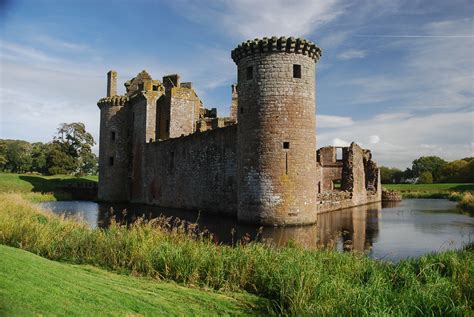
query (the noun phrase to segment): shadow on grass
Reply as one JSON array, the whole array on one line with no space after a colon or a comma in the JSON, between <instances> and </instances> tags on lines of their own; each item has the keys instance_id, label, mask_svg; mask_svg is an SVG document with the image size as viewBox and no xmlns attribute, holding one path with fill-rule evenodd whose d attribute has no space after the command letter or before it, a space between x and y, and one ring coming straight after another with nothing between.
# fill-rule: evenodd
<instances>
[{"instance_id":1,"label":"shadow on grass","mask_svg":"<svg viewBox=\"0 0 474 317\"><path fill-rule=\"evenodd\" d=\"M22 176L18 177L24 181L29 182L33 187L32 192L43 193L51 193L58 200L97 200L97 182L95 181L83 178L68 178L64 179L58 178L47 178L39 176Z\"/></svg>"},{"instance_id":2,"label":"shadow on grass","mask_svg":"<svg viewBox=\"0 0 474 317\"><path fill-rule=\"evenodd\" d=\"M458 191L469 191L474 192L474 184L461 184L463 185L458 185L452 188L451 190Z\"/></svg>"}]
</instances>

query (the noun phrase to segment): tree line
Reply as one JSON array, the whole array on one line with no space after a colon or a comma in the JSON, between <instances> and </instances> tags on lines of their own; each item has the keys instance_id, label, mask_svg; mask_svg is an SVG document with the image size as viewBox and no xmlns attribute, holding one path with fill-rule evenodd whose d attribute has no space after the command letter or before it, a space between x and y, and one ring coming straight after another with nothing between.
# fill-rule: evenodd
<instances>
[{"instance_id":1,"label":"tree line","mask_svg":"<svg viewBox=\"0 0 474 317\"><path fill-rule=\"evenodd\" d=\"M34 172L48 175L65 174L80 176L85 175L95 175L98 171L98 162L97 157L92 151L92 147L95 143L92 135L86 131L84 123L64 123L59 126L56 133L51 141L46 143L38 142L32 143L21 140L4 140L0 139L0 170L7 172L21 173Z\"/></svg>"},{"instance_id":2,"label":"tree line","mask_svg":"<svg viewBox=\"0 0 474 317\"><path fill-rule=\"evenodd\" d=\"M381 181L386 184L393 183L421 183L425 184L436 183L474 183L474 156L448 162L436 156L423 156L413 161L411 168L408 168L404 171L397 168L381 167Z\"/></svg>"}]
</instances>

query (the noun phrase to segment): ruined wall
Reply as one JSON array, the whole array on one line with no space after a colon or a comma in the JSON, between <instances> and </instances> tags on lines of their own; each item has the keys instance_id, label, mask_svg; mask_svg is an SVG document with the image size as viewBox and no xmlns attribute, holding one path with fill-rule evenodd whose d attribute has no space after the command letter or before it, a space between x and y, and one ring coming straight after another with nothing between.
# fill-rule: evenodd
<instances>
[{"instance_id":1,"label":"ruined wall","mask_svg":"<svg viewBox=\"0 0 474 317\"><path fill-rule=\"evenodd\" d=\"M341 189L352 192L352 199L355 204L362 204L367 202L367 195L365 179L364 160L364 150L360 146L353 142L348 148L344 148L344 157L342 175L342 184Z\"/></svg>"},{"instance_id":2,"label":"ruined wall","mask_svg":"<svg viewBox=\"0 0 474 317\"><path fill-rule=\"evenodd\" d=\"M170 91L171 96L170 103L170 115L169 138L174 138L191 134L195 132L196 114L196 109L199 109L200 101L193 89L178 87L173 87Z\"/></svg>"},{"instance_id":3,"label":"ruined wall","mask_svg":"<svg viewBox=\"0 0 474 317\"><path fill-rule=\"evenodd\" d=\"M141 178L134 178L134 185L144 189L140 197L135 197L134 201L168 207L198 210L209 212L222 212L236 215L237 194L236 173L236 125L201 133L197 133L184 137L146 144L144 151L144 168Z\"/></svg>"}]
</instances>

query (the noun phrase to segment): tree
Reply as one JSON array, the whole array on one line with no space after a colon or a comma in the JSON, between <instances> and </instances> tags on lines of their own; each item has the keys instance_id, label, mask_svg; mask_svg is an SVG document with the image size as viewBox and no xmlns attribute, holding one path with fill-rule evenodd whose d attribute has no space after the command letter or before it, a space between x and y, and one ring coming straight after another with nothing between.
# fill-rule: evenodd
<instances>
[{"instance_id":1,"label":"tree","mask_svg":"<svg viewBox=\"0 0 474 317\"><path fill-rule=\"evenodd\" d=\"M433 181L436 182L440 180L443 168L447 163L446 161L436 156L428 156L424 157L421 157L413 161L412 166L413 177L420 177L423 172L430 172L433 178Z\"/></svg>"},{"instance_id":2,"label":"tree","mask_svg":"<svg viewBox=\"0 0 474 317\"><path fill-rule=\"evenodd\" d=\"M91 134L87 132L83 123L78 122L76 123L65 123L61 124L57 131L57 135L54 137L51 150L48 157L48 172L52 174L87 174L94 170L94 159L97 160L91 150L95 142Z\"/></svg>"},{"instance_id":3,"label":"tree","mask_svg":"<svg viewBox=\"0 0 474 317\"><path fill-rule=\"evenodd\" d=\"M7 145L6 141L2 140L0 140L0 170L5 171L7 163L8 163L7 154Z\"/></svg>"},{"instance_id":4,"label":"tree","mask_svg":"<svg viewBox=\"0 0 474 317\"><path fill-rule=\"evenodd\" d=\"M31 171L41 173L46 173L47 171L47 159L50 148L50 144L46 144L39 142L37 142L32 144L32 152L31 150L32 162Z\"/></svg>"},{"instance_id":5,"label":"tree","mask_svg":"<svg viewBox=\"0 0 474 317\"><path fill-rule=\"evenodd\" d=\"M52 175L63 174L70 174L74 173L77 169L77 163L75 159L66 152L62 144L53 142L47 157L47 170L48 174Z\"/></svg>"},{"instance_id":6,"label":"tree","mask_svg":"<svg viewBox=\"0 0 474 317\"><path fill-rule=\"evenodd\" d=\"M25 141L17 140L7 140L7 158L6 169L12 172L20 173L30 171L32 162L31 153L31 144Z\"/></svg>"},{"instance_id":7,"label":"tree","mask_svg":"<svg viewBox=\"0 0 474 317\"><path fill-rule=\"evenodd\" d=\"M453 183L462 182L468 182L469 177L468 168L469 162L465 160L458 160L447 163L444 167L441 172L441 178L443 182Z\"/></svg>"},{"instance_id":8,"label":"tree","mask_svg":"<svg viewBox=\"0 0 474 317\"><path fill-rule=\"evenodd\" d=\"M383 184L396 183L400 183L402 179L404 174L403 173L400 169L396 168L391 168L382 166L380 169L381 177L381 181Z\"/></svg>"},{"instance_id":9,"label":"tree","mask_svg":"<svg viewBox=\"0 0 474 317\"><path fill-rule=\"evenodd\" d=\"M433 177L430 171L425 171L421 173L418 179L417 183L422 184L432 184L433 182Z\"/></svg>"}]
</instances>

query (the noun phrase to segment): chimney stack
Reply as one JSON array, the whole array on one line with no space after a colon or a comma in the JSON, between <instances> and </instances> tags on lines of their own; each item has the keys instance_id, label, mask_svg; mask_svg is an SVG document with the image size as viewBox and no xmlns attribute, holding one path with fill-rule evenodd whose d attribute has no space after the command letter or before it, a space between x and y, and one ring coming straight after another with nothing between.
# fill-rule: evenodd
<instances>
[{"instance_id":1,"label":"chimney stack","mask_svg":"<svg viewBox=\"0 0 474 317\"><path fill-rule=\"evenodd\" d=\"M113 96L117 95L117 72L113 70L110 70L107 74L107 97Z\"/></svg>"}]
</instances>

